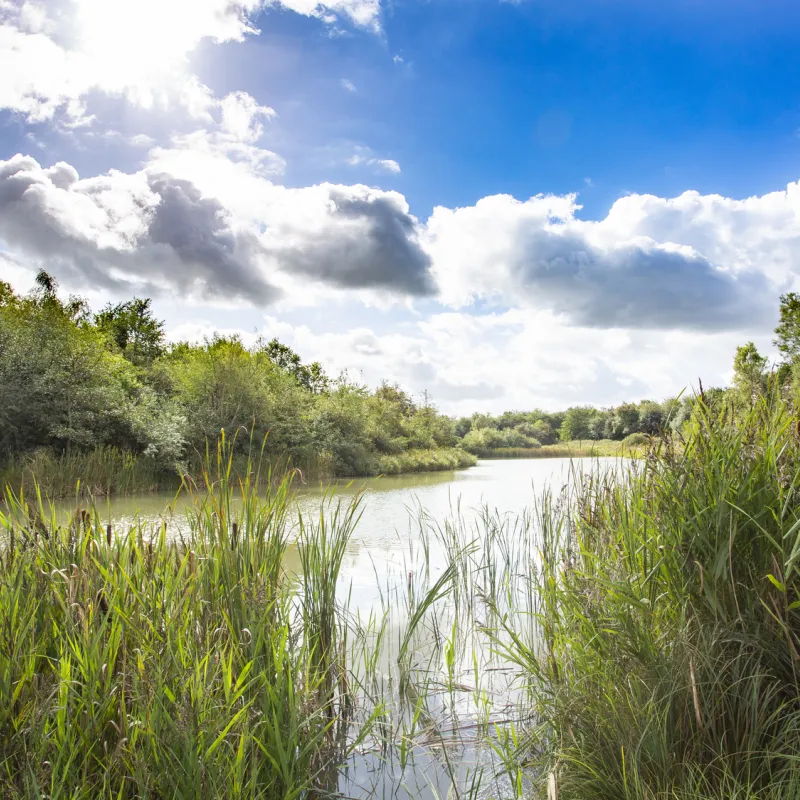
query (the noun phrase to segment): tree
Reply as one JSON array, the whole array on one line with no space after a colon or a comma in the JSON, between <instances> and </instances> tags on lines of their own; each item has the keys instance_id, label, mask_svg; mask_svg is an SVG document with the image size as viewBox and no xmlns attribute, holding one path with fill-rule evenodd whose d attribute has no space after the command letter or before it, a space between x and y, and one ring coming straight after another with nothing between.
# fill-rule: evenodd
<instances>
[{"instance_id":1,"label":"tree","mask_svg":"<svg viewBox=\"0 0 800 800\"><path fill-rule=\"evenodd\" d=\"M656 435L663 429L665 417L664 411L661 405L652 401L645 400L640 403L639 410L639 419L638 424L639 432L645 433L649 435Z\"/></svg>"},{"instance_id":2,"label":"tree","mask_svg":"<svg viewBox=\"0 0 800 800\"><path fill-rule=\"evenodd\" d=\"M143 299L135 299L115 305L108 304L102 311L95 315L95 324L100 331L104 333L126 359L137 366L149 365L164 352L164 324L153 315L150 298Z\"/></svg>"},{"instance_id":3,"label":"tree","mask_svg":"<svg viewBox=\"0 0 800 800\"><path fill-rule=\"evenodd\" d=\"M130 397L138 386L131 365L118 355L109 352L102 336L93 327L75 323L68 306L63 306L50 291L0 306L0 452L5 454L49 446L59 451L92 447L110 441L123 444L131 433L126 418Z\"/></svg>"},{"instance_id":4,"label":"tree","mask_svg":"<svg viewBox=\"0 0 800 800\"><path fill-rule=\"evenodd\" d=\"M745 345L737 348L734 360L734 391L737 399L746 404L751 404L757 396L763 392L764 388L767 358L760 355L753 342L749 342Z\"/></svg>"},{"instance_id":5,"label":"tree","mask_svg":"<svg viewBox=\"0 0 800 800\"><path fill-rule=\"evenodd\" d=\"M800 294L792 292L780 296L780 321L775 330L776 337L773 342L779 351L787 361L794 361L800 353Z\"/></svg>"},{"instance_id":6,"label":"tree","mask_svg":"<svg viewBox=\"0 0 800 800\"><path fill-rule=\"evenodd\" d=\"M293 375L299 384L314 394L320 394L328 389L329 381L319 362L314 362L309 365L303 365L300 356L290 347L280 342L276 337L264 345L261 339L259 344L261 351L265 353L272 362L282 369Z\"/></svg>"},{"instance_id":7,"label":"tree","mask_svg":"<svg viewBox=\"0 0 800 800\"><path fill-rule=\"evenodd\" d=\"M590 438L590 422L595 413L595 409L589 406L577 406L567 410L565 417L560 430L560 436L563 441L581 440Z\"/></svg>"},{"instance_id":8,"label":"tree","mask_svg":"<svg viewBox=\"0 0 800 800\"><path fill-rule=\"evenodd\" d=\"M35 297L42 301L54 301L57 297L57 293L58 283L55 278L44 270L40 270L37 274L35 280L36 285L33 291Z\"/></svg>"}]
</instances>

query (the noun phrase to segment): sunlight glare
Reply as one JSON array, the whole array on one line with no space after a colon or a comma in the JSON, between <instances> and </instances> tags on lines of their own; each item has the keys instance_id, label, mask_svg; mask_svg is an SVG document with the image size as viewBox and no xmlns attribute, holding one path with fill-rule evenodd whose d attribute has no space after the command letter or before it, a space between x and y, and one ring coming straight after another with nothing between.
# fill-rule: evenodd
<instances>
[{"instance_id":1,"label":"sunlight glare","mask_svg":"<svg viewBox=\"0 0 800 800\"><path fill-rule=\"evenodd\" d=\"M117 90L136 89L146 93L151 89L167 88L176 77L184 75L188 55L202 39L213 31L212 37L215 41L238 40L251 29L243 14L236 13L237 4L215 0L139 0L135 4L123 0L77 0L78 46L88 69L102 71L102 84ZM245 8L253 4L243 3Z\"/></svg>"}]
</instances>

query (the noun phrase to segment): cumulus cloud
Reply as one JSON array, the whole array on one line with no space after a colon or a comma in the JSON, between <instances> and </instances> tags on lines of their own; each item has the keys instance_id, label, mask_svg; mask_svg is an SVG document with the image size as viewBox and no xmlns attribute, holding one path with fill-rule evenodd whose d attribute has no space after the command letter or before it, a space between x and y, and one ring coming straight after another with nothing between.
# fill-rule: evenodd
<instances>
[{"instance_id":1,"label":"cumulus cloud","mask_svg":"<svg viewBox=\"0 0 800 800\"><path fill-rule=\"evenodd\" d=\"M400 293L418 296L432 295L435 290L430 274L430 259L418 242L418 224L401 195L360 187L324 185L320 190L306 195L313 203L315 193L318 199L325 198L326 214L317 214L313 228L299 228L292 219L283 218L268 235L275 243L274 252L283 269L317 278L340 287L356 289L389 289ZM302 203L304 190L295 190Z\"/></svg>"},{"instance_id":2,"label":"cumulus cloud","mask_svg":"<svg viewBox=\"0 0 800 800\"><path fill-rule=\"evenodd\" d=\"M652 199L631 197L618 201L604 220L580 221L575 196L537 196L523 203L509 196L486 197L471 207L455 209L437 208L428 222L426 238L444 303L460 308L481 299L554 310L576 325L600 327L726 329L763 325L774 312L777 292L800 276L800 257L788 254L798 227L795 184L778 197L767 196L751 201L748 212L739 212L738 226L723 214L704 227L705 238L697 233L697 221L686 203L677 203L685 210L667 226L665 219L651 218ZM757 236L747 233L754 225L760 230ZM780 271L765 265L783 264ZM731 237L730 228L737 227L736 236ZM662 201L668 208L674 201Z\"/></svg>"},{"instance_id":3,"label":"cumulus cloud","mask_svg":"<svg viewBox=\"0 0 800 800\"><path fill-rule=\"evenodd\" d=\"M94 284L110 288L155 291L166 288L208 297L234 296L268 303L277 293L256 266L259 255L258 239L248 231L237 229L218 200L203 197L193 184L165 175L111 173L82 181L71 166L61 163L45 170L31 157L17 156L0 164L0 236L10 249L40 260L43 265L83 285Z\"/></svg>"},{"instance_id":4,"label":"cumulus cloud","mask_svg":"<svg viewBox=\"0 0 800 800\"><path fill-rule=\"evenodd\" d=\"M261 306L277 298L280 286L301 286L307 280L337 288L378 290L399 295L423 295L433 293L428 258L418 242L418 225L401 196L360 186L348 187L329 185L290 190L256 177L262 193L254 199L259 215L239 217L216 196L189 179L158 167L158 161L136 174L116 172L80 181L76 169L62 162L45 169L32 157L19 155L0 163L0 237L11 252L30 257L81 287L90 284L158 293L167 290L224 300L239 299Z\"/></svg>"}]
</instances>

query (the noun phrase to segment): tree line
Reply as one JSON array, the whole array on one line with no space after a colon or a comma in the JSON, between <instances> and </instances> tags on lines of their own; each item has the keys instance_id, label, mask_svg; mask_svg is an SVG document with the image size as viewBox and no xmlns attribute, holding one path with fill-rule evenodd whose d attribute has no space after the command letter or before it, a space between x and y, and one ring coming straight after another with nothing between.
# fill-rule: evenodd
<instances>
[{"instance_id":1,"label":"tree line","mask_svg":"<svg viewBox=\"0 0 800 800\"><path fill-rule=\"evenodd\" d=\"M462 447L470 452L481 454L506 448L533 449L560 442L613 440L633 445L645 443L651 437L679 433L695 411L698 398L692 391L659 402L650 400L623 403L615 407L599 408L588 405L573 406L563 411L549 412L538 409L530 411L510 411L497 415L478 413L456 420L455 430ZM800 294L788 293L780 297L780 321L775 330L774 344L780 356L774 365L750 342L738 347L734 355L732 384L728 387L698 387L705 405L713 410L719 410L726 406L735 411L749 409L771 384L791 393L800 394Z\"/></svg>"},{"instance_id":2,"label":"tree line","mask_svg":"<svg viewBox=\"0 0 800 800\"><path fill-rule=\"evenodd\" d=\"M0 466L44 452L60 458L111 447L140 459L161 473L173 475L198 466L223 429L241 453L263 443L266 456L296 466L313 477L353 476L424 469L463 467L474 463L474 456L505 450L530 451L562 441L611 440L637 445L651 437L679 431L693 412L695 397L689 393L660 402L649 400L607 408L579 405L560 411L510 411L497 415L478 413L455 420L438 412L426 394L420 402L396 385L385 382L372 391L345 373L332 379L318 362L306 363L289 347L275 339L246 346L238 337L216 335L200 343L167 343L163 322L154 317L150 299L134 298L93 312L83 298L60 299L54 278L40 271L33 290L22 296L0 281ZM743 407L753 403L770 381L800 388L800 295L782 295L775 342L781 361L771 366L750 341L736 350L732 386L702 390L705 404Z\"/></svg>"},{"instance_id":3,"label":"tree line","mask_svg":"<svg viewBox=\"0 0 800 800\"><path fill-rule=\"evenodd\" d=\"M92 312L85 300L76 297L60 300L54 278L42 271L29 294L16 294L8 284L0 283L0 454L2 460L19 459L42 450L61 456L110 446L147 460L168 474L198 465L223 430L242 453L255 442L270 458L281 459L316 476L365 475L394 470L392 457L403 457L405 466L414 468L413 452L452 451L450 459L440 459L443 466L464 466L474 462L461 450L452 450L457 443L454 421L438 412L429 402L417 402L399 387L386 383L372 391L344 374L331 379L318 363L304 363L295 351L275 339L246 346L238 337L216 335L199 344L166 342L163 322L154 316L149 299L136 298ZM436 468L438 461L426 456L423 467Z\"/></svg>"}]
</instances>

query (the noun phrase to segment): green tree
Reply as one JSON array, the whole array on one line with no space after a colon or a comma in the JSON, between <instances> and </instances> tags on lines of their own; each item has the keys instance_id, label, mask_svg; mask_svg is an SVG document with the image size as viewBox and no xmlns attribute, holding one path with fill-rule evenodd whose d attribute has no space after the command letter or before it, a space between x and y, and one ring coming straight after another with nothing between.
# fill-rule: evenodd
<instances>
[{"instance_id":1,"label":"green tree","mask_svg":"<svg viewBox=\"0 0 800 800\"><path fill-rule=\"evenodd\" d=\"M795 361L800 353L800 294L792 292L780 296L779 324L775 329L776 338L772 341L787 361Z\"/></svg>"},{"instance_id":2,"label":"green tree","mask_svg":"<svg viewBox=\"0 0 800 800\"><path fill-rule=\"evenodd\" d=\"M47 446L60 450L92 447L111 440L124 446L132 440L127 415L131 400L140 385L131 367L124 359L107 351L103 336L93 327L75 322L74 305L59 302L52 284L46 283L28 297L0 305L0 451L7 454Z\"/></svg>"},{"instance_id":3,"label":"green tree","mask_svg":"<svg viewBox=\"0 0 800 800\"><path fill-rule=\"evenodd\" d=\"M560 436L563 441L581 440L590 438L590 423L595 413L595 409L589 406L576 406L568 409L560 430Z\"/></svg>"},{"instance_id":4,"label":"green tree","mask_svg":"<svg viewBox=\"0 0 800 800\"><path fill-rule=\"evenodd\" d=\"M138 366L149 365L164 352L164 324L153 315L150 299L133 298L132 300L114 305L109 304L94 317L95 326L104 333L126 359Z\"/></svg>"},{"instance_id":5,"label":"green tree","mask_svg":"<svg viewBox=\"0 0 800 800\"><path fill-rule=\"evenodd\" d=\"M760 355L753 342L748 343L737 348L734 360L734 377L733 382L736 401L749 405L762 393L765 387L767 358Z\"/></svg>"},{"instance_id":6,"label":"green tree","mask_svg":"<svg viewBox=\"0 0 800 800\"><path fill-rule=\"evenodd\" d=\"M303 364L299 355L290 347L280 342L276 337L265 344L259 343L258 348L267 355L270 360L282 369L294 376L299 384L314 394L319 394L327 390L330 382L319 362L314 362L308 365Z\"/></svg>"},{"instance_id":7,"label":"green tree","mask_svg":"<svg viewBox=\"0 0 800 800\"><path fill-rule=\"evenodd\" d=\"M639 405L638 431L652 436L658 434L662 431L665 420L665 415L663 407L658 403L652 401L644 400Z\"/></svg>"}]
</instances>

